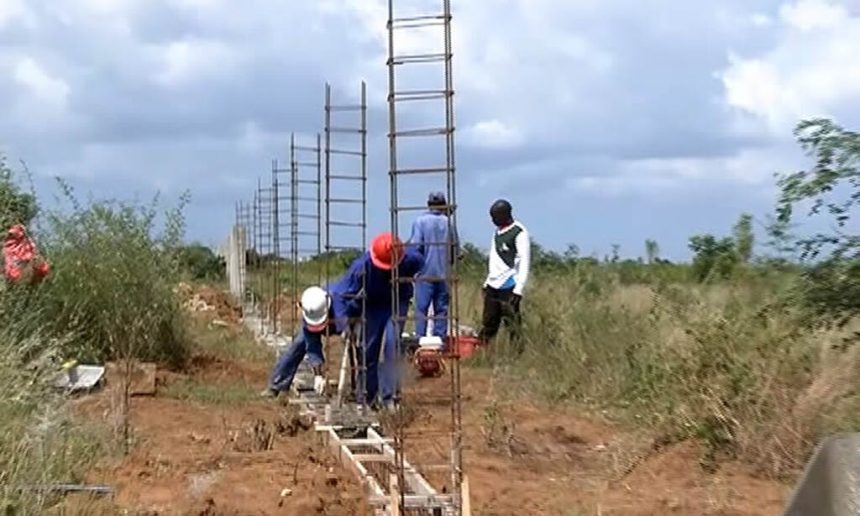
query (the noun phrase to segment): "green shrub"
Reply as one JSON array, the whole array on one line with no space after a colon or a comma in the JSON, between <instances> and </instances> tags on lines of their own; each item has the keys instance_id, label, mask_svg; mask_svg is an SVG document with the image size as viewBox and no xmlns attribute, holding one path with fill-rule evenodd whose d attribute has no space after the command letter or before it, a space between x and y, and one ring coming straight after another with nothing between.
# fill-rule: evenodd
<instances>
[{"instance_id":1,"label":"green shrub","mask_svg":"<svg viewBox=\"0 0 860 516\"><path fill-rule=\"evenodd\" d=\"M188 273L193 280L198 280L219 281L224 279L226 274L226 264L225 260L214 253L211 248L198 244L191 244L193 245L183 246L178 249L178 254L179 264L183 272Z\"/></svg>"},{"instance_id":2,"label":"green shrub","mask_svg":"<svg viewBox=\"0 0 860 516\"><path fill-rule=\"evenodd\" d=\"M187 358L188 350L181 307L173 289L178 279L178 262L176 251L182 231L181 207L167 214L164 230L156 235L156 201L147 207L112 201L93 201L85 207L78 203L70 189L66 188L65 193L72 206L70 213L53 212L48 215L48 234L44 244L53 266L53 275L40 290L48 324L57 332L72 335L65 352L79 359L102 361L118 358L131 357L179 365Z\"/></svg>"},{"instance_id":3,"label":"green shrub","mask_svg":"<svg viewBox=\"0 0 860 516\"><path fill-rule=\"evenodd\" d=\"M35 196L22 191L20 186L15 181L13 171L8 167L4 156L0 154L0 228L5 236L5 231L14 224L19 223L27 225L34 219L38 211Z\"/></svg>"}]
</instances>

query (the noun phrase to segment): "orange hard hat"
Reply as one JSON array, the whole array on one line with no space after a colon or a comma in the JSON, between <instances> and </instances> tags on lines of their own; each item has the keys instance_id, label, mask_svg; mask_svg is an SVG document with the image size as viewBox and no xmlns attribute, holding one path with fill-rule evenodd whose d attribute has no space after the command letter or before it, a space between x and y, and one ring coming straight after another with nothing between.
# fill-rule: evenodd
<instances>
[{"instance_id":1,"label":"orange hard hat","mask_svg":"<svg viewBox=\"0 0 860 516\"><path fill-rule=\"evenodd\" d=\"M372 240L370 248L370 255L373 265L380 269L386 270L390 270L395 264L399 262L402 256L402 242L396 237L389 232L385 232L378 235Z\"/></svg>"}]
</instances>

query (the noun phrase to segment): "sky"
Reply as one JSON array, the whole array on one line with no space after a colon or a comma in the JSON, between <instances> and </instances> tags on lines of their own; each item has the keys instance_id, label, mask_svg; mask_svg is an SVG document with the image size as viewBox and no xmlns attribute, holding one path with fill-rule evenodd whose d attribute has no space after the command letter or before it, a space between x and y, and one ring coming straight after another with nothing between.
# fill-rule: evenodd
<instances>
[{"instance_id":1,"label":"sky","mask_svg":"<svg viewBox=\"0 0 860 516\"><path fill-rule=\"evenodd\" d=\"M860 0L715 0L710 2L591 0L452 0L458 215L461 237L486 249L493 230L486 211L494 199L504 196L537 242L560 251L573 242L586 254L606 255L616 243L624 256L644 255L644 239L656 239L665 258L686 259L688 236L705 231L726 235L742 210L762 221L772 211L776 194L774 174L805 168L809 162L795 143L791 132L799 119L825 115L855 131L860 125ZM192 197L187 212L188 237L215 246L224 240L235 217L235 202L250 200L259 177L269 182L272 159L287 160L291 132L302 143L311 143L323 125L324 84L329 81L338 102L355 103L361 81L366 81L368 96L368 213L371 233L389 228L386 1L369 0L0 0L0 149L13 165L24 159L45 202L50 202L56 175L99 197L147 197L158 191L168 202L189 189ZM438 51L438 37L418 32L398 40L397 51ZM442 0L396 0L398 15L436 13ZM438 146L417 144L401 149L406 158L444 161ZM432 124L440 110L417 106L398 115L417 126ZM430 186L414 183L402 185L404 200L422 203ZM432 88L442 77L437 71L402 79Z\"/></svg>"}]
</instances>

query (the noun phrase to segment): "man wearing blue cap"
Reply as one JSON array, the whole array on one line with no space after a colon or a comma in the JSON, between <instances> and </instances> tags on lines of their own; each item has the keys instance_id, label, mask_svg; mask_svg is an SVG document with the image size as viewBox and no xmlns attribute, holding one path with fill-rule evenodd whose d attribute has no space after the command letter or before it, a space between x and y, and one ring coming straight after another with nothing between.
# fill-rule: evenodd
<instances>
[{"instance_id":1,"label":"man wearing blue cap","mask_svg":"<svg viewBox=\"0 0 860 516\"><path fill-rule=\"evenodd\" d=\"M428 211L420 215L413 223L409 245L416 246L424 258L423 266L415 278L416 332L419 337L425 336L427 331L429 307L433 307L433 335L442 338L444 343L447 333L447 321L449 298L447 281L450 267L459 254L459 243L456 229L448 223L451 210L447 203L445 195L440 192L432 192L427 199ZM448 242L452 245L448 250L444 244Z\"/></svg>"}]
</instances>

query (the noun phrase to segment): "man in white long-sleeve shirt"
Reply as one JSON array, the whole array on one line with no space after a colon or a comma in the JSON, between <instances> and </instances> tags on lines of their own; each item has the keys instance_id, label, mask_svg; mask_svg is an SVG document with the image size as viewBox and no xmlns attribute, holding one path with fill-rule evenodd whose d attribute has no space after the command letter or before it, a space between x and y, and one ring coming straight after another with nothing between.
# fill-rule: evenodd
<instances>
[{"instance_id":1,"label":"man in white long-sleeve shirt","mask_svg":"<svg viewBox=\"0 0 860 516\"><path fill-rule=\"evenodd\" d=\"M486 345L496 336L503 320L511 331L514 346L519 349L521 345L520 326L520 304L529 275L530 261L530 238L525 226L513 218L511 205L507 200L501 199L493 203L490 209L490 216L496 228L490 248L488 264L488 275L483 285L484 297L482 327L479 336L481 343Z\"/></svg>"}]
</instances>

